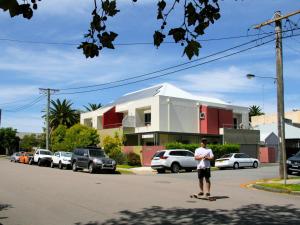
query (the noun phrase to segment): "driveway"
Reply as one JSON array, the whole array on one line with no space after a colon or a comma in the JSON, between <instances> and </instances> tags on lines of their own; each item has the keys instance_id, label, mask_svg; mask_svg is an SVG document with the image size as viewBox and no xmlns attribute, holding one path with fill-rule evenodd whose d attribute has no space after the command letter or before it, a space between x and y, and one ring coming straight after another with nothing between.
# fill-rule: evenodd
<instances>
[{"instance_id":1,"label":"driveway","mask_svg":"<svg viewBox=\"0 0 300 225\"><path fill-rule=\"evenodd\" d=\"M189 199L189 195L198 191L197 186L196 173L149 175L127 175L93 174L48 168L11 163L4 159L0 159L0 223L7 225L65 225L69 224L84 225L115 224L134 224L138 225L149 224L232 224L300 224L300 198L295 196L272 193L242 188L241 184L257 179L275 177L279 167L265 167L256 169L229 170L212 172L213 195L221 198L214 202L202 200Z\"/></svg>"}]
</instances>

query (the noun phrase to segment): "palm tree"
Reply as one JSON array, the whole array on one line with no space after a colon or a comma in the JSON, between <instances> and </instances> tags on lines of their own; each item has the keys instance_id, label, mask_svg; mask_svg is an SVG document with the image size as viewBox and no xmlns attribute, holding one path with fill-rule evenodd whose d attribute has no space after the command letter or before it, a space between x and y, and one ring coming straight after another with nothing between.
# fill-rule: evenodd
<instances>
[{"instance_id":1,"label":"palm tree","mask_svg":"<svg viewBox=\"0 0 300 225\"><path fill-rule=\"evenodd\" d=\"M102 107L101 103L97 104L95 104L89 103L88 106L84 106L84 108L88 111L94 111Z\"/></svg>"},{"instance_id":2,"label":"palm tree","mask_svg":"<svg viewBox=\"0 0 300 225\"><path fill-rule=\"evenodd\" d=\"M57 101L51 100L51 104L49 118L50 127L52 131L60 125L64 125L68 127L68 128L79 122L80 115L78 110L72 109L72 103L68 100L64 99L63 101L60 101L60 99L55 100Z\"/></svg>"},{"instance_id":3,"label":"palm tree","mask_svg":"<svg viewBox=\"0 0 300 225\"><path fill-rule=\"evenodd\" d=\"M264 113L263 113L261 108L260 107L260 106L253 105L249 107L249 121L251 121L251 117L254 116L258 116L266 114Z\"/></svg>"}]
</instances>

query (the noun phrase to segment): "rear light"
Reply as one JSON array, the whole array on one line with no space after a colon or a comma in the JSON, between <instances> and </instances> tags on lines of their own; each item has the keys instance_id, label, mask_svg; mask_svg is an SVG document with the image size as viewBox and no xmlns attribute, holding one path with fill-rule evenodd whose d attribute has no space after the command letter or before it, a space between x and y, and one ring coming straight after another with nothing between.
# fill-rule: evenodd
<instances>
[{"instance_id":1,"label":"rear light","mask_svg":"<svg viewBox=\"0 0 300 225\"><path fill-rule=\"evenodd\" d=\"M169 157L167 156L161 156L160 159L167 159Z\"/></svg>"}]
</instances>

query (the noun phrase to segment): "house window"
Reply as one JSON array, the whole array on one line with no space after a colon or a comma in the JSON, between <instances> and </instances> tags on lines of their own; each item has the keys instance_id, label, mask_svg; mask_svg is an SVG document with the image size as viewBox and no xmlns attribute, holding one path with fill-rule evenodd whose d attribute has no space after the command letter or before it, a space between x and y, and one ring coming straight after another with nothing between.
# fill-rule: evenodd
<instances>
[{"instance_id":1,"label":"house window","mask_svg":"<svg viewBox=\"0 0 300 225\"><path fill-rule=\"evenodd\" d=\"M151 125L151 113L145 113L144 116L144 122L145 126L147 126Z\"/></svg>"}]
</instances>

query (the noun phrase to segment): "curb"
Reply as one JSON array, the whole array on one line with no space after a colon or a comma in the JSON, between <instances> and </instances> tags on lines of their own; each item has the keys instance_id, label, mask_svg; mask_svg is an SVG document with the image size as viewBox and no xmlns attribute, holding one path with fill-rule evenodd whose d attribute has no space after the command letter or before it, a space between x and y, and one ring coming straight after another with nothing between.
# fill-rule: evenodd
<instances>
[{"instance_id":1,"label":"curb","mask_svg":"<svg viewBox=\"0 0 300 225\"><path fill-rule=\"evenodd\" d=\"M264 187L260 185L254 184L251 185L251 186L256 189L261 190L272 192L278 193L282 193L287 194L296 195L300 196L300 192L291 191L278 189L269 187Z\"/></svg>"}]
</instances>

